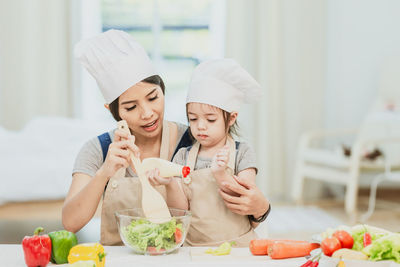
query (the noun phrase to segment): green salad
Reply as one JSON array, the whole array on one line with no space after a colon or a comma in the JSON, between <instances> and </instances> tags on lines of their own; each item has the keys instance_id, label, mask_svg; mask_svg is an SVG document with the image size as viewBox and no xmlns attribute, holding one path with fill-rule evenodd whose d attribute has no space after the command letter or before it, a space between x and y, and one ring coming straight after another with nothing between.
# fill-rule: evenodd
<instances>
[{"instance_id":1,"label":"green salad","mask_svg":"<svg viewBox=\"0 0 400 267\"><path fill-rule=\"evenodd\" d=\"M351 228L351 234L354 240L353 249L352 247L353 250L362 251L364 247L363 242L363 236L367 231L371 236L371 241L373 242L381 237L382 237L390 233L389 231L379 228L367 225L356 225Z\"/></svg>"},{"instance_id":2,"label":"green salad","mask_svg":"<svg viewBox=\"0 0 400 267\"><path fill-rule=\"evenodd\" d=\"M392 260L400 264L400 233L390 233L392 234L387 234L378 238L372 242L372 244L364 248L363 248L362 252L367 255L368 255L370 260L374 261L387 260Z\"/></svg>"},{"instance_id":3,"label":"green salad","mask_svg":"<svg viewBox=\"0 0 400 267\"><path fill-rule=\"evenodd\" d=\"M177 223L175 218L173 218L168 222L160 224L153 223L145 219L141 219L132 221L130 225L122 228L122 232L125 238L125 241L129 243L133 247L135 247L138 251L143 252L150 251L154 251L154 249L158 252L171 249L177 246L182 240L182 223Z\"/></svg>"},{"instance_id":4,"label":"green salad","mask_svg":"<svg viewBox=\"0 0 400 267\"><path fill-rule=\"evenodd\" d=\"M340 226L335 229L330 228L320 235L323 239L330 236L338 229L347 231L351 234L354 242L352 249L353 250L359 251L368 256L368 260L372 261L376 261L391 260L400 263L400 233L395 233L376 227L368 225L363 224L359 224L352 227L344 226ZM368 233L370 237L370 244L365 244L364 235Z\"/></svg>"}]
</instances>

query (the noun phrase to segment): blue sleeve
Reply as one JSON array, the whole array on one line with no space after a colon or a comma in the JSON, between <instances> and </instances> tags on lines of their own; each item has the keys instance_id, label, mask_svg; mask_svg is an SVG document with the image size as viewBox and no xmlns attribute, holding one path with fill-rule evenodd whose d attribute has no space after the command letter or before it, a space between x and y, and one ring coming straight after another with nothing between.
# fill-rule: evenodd
<instances>
[{"instance_id":1,"label":"blue sleeve","mask_svg":"<svg viewBox=\"0 0 400 267\"><path fill-rule=\"evenodd\" d=\"M177 153L180 148L191 146L193 144L193 140L191 136L190 137L189 129L187 129L181 138L180 141L177 146L174 153L173 154L172 158L174 158L175 154Z\"/></svg>"}]
</instances>

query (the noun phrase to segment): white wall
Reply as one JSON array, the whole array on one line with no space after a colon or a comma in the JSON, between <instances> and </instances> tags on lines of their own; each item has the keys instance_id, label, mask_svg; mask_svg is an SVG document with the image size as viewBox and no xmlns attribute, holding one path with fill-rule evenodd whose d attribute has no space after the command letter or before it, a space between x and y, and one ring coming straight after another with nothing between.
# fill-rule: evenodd
<instances>
[{"instance_id":1,"label":"white wall","mask_svg":"<svg viewBox=\"0 0 400 267\"><path fill-rule=\"evenodd\" d=\"M378 88L380 71L383 62L389 57L400 55L400 1L396 0L328 0L327 9L327 44L325 110L325 127L330 128L356 126L360 124L366 113L373 103Z\"/></svg>"},{"instance_id":2,"label":"white wall","mask_svg":"<svg viewBox=\"0 0 400 267\"><path fill-rule=\"evenodd\" d=\"M73 106L70 84L70 28L69 13L71 12L68 0L57 1L47 0L38 1L20 0L0 1L0 68L1 72L0 105L0 124L6 128L15 130L23 127L26 122L38 115L72 116L72 104Z\"/></svg>"}]
</instances>

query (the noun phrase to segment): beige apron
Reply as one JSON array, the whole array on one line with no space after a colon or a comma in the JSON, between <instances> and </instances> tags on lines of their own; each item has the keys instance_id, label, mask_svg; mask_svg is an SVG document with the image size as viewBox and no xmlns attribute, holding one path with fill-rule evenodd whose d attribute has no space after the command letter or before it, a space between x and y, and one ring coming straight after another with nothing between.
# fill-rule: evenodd
<instances>
[{"instance_id":1,"label":"beige apron","mask_svg":"<svg viewBox=\"0 0 400 267\"><path fill-rule=\"evenodd\" d=\"M187 235L185 245L194 246L218 246L226 241L235 241L238 247L248 247L250 240L257 238L252 226L247 216L245 216L234 213L228 209L218 191L219 189L217 182L213 176L210 167L205 169L195 170L190 173L191 181L190 185L184 185L186 188L185 192L189 192L188 195L192 217L190 228ZM187 165L193 170L197 159L200 145L197 141L188 153ZM228 165L228 169L233 173L235 165L235 160L236 154L235 143L233 139L228 138L227 143L229 145L230 157Z\"/></svg>"},{"instance_id":2,"label":"beige apron","mask_svg":"<svg viewBox=\"0 0 400 267\"><path fill-rule=\"evenodd\" d=\"M115 211L125 209L141 207L141 187L140 182L137 176L133 177L127 177L126 172L133 174L132 170L121 168L109 181L103 197L102 211L101 216L101 237L100 242L104 245L123 245L119 234L115 215ZM170 141L169 122L164 121L163 126L160 153L160 158L169 160L169 143ZM166 193L165 186L157 186L156 188L163 196L166 200Z\"/></svg>"}]
</instances>

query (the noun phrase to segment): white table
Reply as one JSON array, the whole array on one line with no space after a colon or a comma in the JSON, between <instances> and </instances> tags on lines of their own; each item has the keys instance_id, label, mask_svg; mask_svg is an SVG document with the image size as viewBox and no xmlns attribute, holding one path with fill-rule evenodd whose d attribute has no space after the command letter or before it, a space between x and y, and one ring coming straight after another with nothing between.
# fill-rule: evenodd
<instances>
[{"instance_id":1,"label":"white table","mask_svg":"<svg viewBox=\"0 0 400 267\"><path fill-rule=\"evenodd\" d=\"M267 256L252 256L247 248L232 248L231 255L221 256L213 256L206 254L202 255L199 251L206 250L206 248L198 248L182 247L175 253L159 256L147 256L134 254L129 248L122 246L105 246L105 250L107 254L106 259L106 267L151 266L171 266L176 267L199 266L213 266L240 267L249 266L294 267L298 267L305 263L305 258L296 258L280 260L272 260ZM21 245L0 245L0 267L26 267L23 252ZM345 261L347 267L399 267L400 265L392 261L380 262L358 261ZM324 257L321 258L319 266L324 267L336 267L336 261ZM47 266L61 266L65 267L69 264L55 265L51 263Z\"/></svg>"},{"instance_id":2,"label":"white table","mask_svg":"<svg viewBox=\"0 0 400 267\"><path fill-rule=\"evenodd\" d=\"M265 256L252 256L247 248L233 248L231 254L226 256L213 256L205 254L204 258L200 257L191 257L191 247L182 247L175 253L159 256L147 256L134 254L129 248L122 246L105 246L105 250L107 254L106 259L106 267L145 266L175 266L173 267L199 266L277 266L281 267L286 266L294 267L299 266L305 262L305 258L298 258L282 260L272 260ZM0 266L15 267L22 267L26 266L24 259L23 251L21 245L3 245L0 245ZM68 266L67 264L63 265L55 265L50 263L48 266Z\"/></svg>"}]
</instances>

